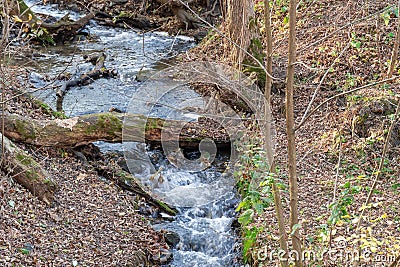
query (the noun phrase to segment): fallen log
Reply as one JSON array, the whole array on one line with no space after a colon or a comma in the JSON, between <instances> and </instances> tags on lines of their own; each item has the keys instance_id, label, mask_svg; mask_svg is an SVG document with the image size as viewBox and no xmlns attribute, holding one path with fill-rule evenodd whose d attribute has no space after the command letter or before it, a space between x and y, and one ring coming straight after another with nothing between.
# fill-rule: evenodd
<instances>
[{"instance_id":1,"label":"fallen log","mask_svg":"<svg viewBox=\"0 0 400 267\"><path fill-rule=\"evenodd\" d=\"M54 201L54 193L56 189L56 185L52 180L48 173L29 155L23 150L18 147L7 138L0 133L0 141L2 137L3 141L0 145L2 153L0 155L1 163L1 169L7 173L18 183L29 190L34 195L49 205Z\"/></svg>"},{"instance_id":2,"label":"fallen log","mask_svg":"<svg viewBox=\"0 0 400 267\"><path fill-rule=\"evenodd\" d=\"M66 41L72 40L78 34L79 30L88 24L90 20L94 18L94 13L90 13L76 21L70 21L68 14L56 22L54 23L40 23L39 26L47 30L47 31L52 37L55 43L60 44L64 43Z\"/></svg>"},{"instance_id":3,"label":"fallen log","mask_svg":"<svg viewBox=\"0 0 400 267\"><path fill-rule=\"evenodd\" d=\"M230 146L231 139L237 139L233 136L229 136L227 132L219 123L207 118L200 118L195 122L186 122L170 120L165 120L158 118L149 118L143 115L127 114L109 112L107 113L90 114L66 119L40 120L27 118L17 115L4 115L4 126L5 130L4 134L9 138L16 141L39 146L64 147L74 147L97 141L119 142L126 141L156 143L161 142L171 142L176 141L177 135L176 129L179 129L178 136L181 147L196 147L203 139L208 138L213 140L217 146ZM184 127L181 123L185 123Z\"/></svg>"},{"instance_id":4,"label":"fallen log","mask_svg":"<svg viewBox=\"0 0 400 267\"><path fill-rule=\"evenodd\" d=\"M129 173L124 171L119 167L111 168L108 166L94 166L95 170L102 176L109 180L114 181L117 185L123 189L131 192L144 198L146 202L159 209L159 211L167 214L173 216L177 215L177 210L173 207L152 196L141 186L139 184L133 176Z\"/></svg>"},{"instance_id":5,"label":"fallen log","mask_svg":"<svg viewBox=\"0 0 400 267\"><path fill-rule=\"evenodd\" d=\"M47 23L42 21L36 15L23 0L19 0L16 2L8 0L10 8L10 15L13 16L15 21L27 26L32 32L34 36L44 42L55 44L64 43L65 41L73 39L77 35L78 31L84 27L95 15L92 13L85 16L76 21L70 21L68 14L59 20L54 23Z\"/></svg>"}]
</instances>

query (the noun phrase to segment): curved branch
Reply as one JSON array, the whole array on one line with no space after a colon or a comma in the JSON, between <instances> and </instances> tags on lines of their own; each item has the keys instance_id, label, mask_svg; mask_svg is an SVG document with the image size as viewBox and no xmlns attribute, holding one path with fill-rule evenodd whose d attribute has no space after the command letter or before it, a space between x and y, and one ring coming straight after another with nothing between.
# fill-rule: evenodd
<instances>
[{"instance_id":1,"label":"curved branch","mask_svg":"<svg viewBox=\"0 0 400 267\"><path fill-rule=\"evenodd\" d=\"M300 124L296 126L294 130L297 131L317 110L327 103L339 97L364 89L377 85L387 82L392 81L399 78L399 76L395 76L393 77L376 82L359 87L333 96L327 99L320 104L310 112L309 113L301 122Z\"/></svg>"}]
</instances>

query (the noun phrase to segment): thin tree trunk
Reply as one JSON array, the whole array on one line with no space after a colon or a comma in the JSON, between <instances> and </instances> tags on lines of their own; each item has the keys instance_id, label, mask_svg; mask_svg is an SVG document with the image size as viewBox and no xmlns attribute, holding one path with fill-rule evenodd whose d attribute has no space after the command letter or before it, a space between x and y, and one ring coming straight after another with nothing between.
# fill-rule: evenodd
<instances>
[{"instance_id":1,"label":"thin tree trunk","mask_svg":"<svg viewBox=\"0 0 400 267\"><path fill-rule=\"evenodd\" d=\"M276 173L276 170L274 160L274 156L272 132L272 122L273 118L270 106L271 105L272 71L272 49L273 51L272 42L272 32L270 12L269 0L264 0L264 6L265 18L264 16L266 31L266 45L267 43L266 52L266 69L268 73L266 75L266 79L265 90L264 94L266 99L265 112L265 116L267 121L265 138L266 137L265 143L267 152L268 162L270 166L270 172ZM275 210L277 219L280 238L280 247L285 253L285 257L287 257L288 248L287 245L287 237L283 212L280 190L276 185L275 181L273 181L272 186L272 190L274 198ZM288 266L288 262L285 260L281 260L281 266L286 267Z\"/></svg>"},{"instance_id":2,"label":"thin tree trunk","mask_svg":"<svg viewBox=\"0 0 400 267\"><path fill-rule=\"evenodd\" d=\"M397 61L399 48L400 42L400 16L398 17L398 21L396 37L392 53L391 59L390 66L387 73L387 78L391 78L393 75L394 69L398 60ZM400 0L398 3L398 10L400 10Z\"/></svg>"},{"instance_id":3,"label":"thin tree trunk","mask_svg":"<svg viewBox=\"0 0 400 267\"><path fill-rule=\"evenodd\" d=\"M2 35L0 43L0 56L1 56L0 60L3 60L5 49L9 42L9 19L10 9L9 5L8 0L2 0L1 2L2 8L0 11L3 15L2 16L2 22L1 20L2 28Z\"/></svg>"},{"instance_id":4,"label":"thin tree trunk","mask_svg":"<svg viewBox=\"0 0 400 267\"><path fill-rule=\"evenodd\" d=\"M286 126L288 145L288 166L289 176L290 198L290 224L292 231L292 242L294 250L298 253L298 257L295 262L296 267L302 267L301 257L302 253L300 233L298 227L299 220L298 219L298 186L296 168L296 147L294 117L294 101L293 97L294 91L294 81L296 54L296 0L290 0L289 9L289 37L288 58L287 77L286 100Z\"/></svg>"}]
</instances>

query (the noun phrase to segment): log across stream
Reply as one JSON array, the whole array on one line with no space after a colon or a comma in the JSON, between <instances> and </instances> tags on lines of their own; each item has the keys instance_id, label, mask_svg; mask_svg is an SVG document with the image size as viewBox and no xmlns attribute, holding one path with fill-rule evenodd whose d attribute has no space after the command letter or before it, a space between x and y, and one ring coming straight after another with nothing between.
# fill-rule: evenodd
<instances>
[{"instance_id":1,"label":"log across stream","mask_svg":"<svg viewBox=\"0 0 400 267\"><path fill-rule=\"evenodd\" d=\"M13 114L2 114L4 121L5 135L13 140L37 146L58 147L74 147L98 141L117 142L121 143L123 140L127 142L142 142L157 143L174 141L175 134L167 130L179 128L183 122L177 121L166 120L159 118L152 118L138 114L125 114L110 112L105 113L90 114L64 119L42 120L36 120ZM202 139L209 138L222 147L230 147L230 143L234 141L224 130L218 123L206 118L200 118L195 122L188 122L181 131L179 137L180 146L185 147L197 147ZM121 130L125 127L124 137ZM130 122L123 125L124 120Z\"/></svg>"}]
</instances>

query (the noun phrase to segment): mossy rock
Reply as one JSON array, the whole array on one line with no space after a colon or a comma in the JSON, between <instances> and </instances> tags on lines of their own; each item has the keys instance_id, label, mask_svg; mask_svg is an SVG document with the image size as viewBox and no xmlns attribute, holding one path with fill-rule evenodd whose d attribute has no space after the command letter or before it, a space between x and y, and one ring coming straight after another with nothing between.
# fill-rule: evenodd
<instances>
[{"instance_id":1,"label":"mossy rock","mask_svg":"<svg viewBox=\"0 0 400 267\"><path fill-rule=\"evenodd\" d=\"M388 116L395 113L396 104L393 100L386 98L374 98L370 99L366 98L361 100L357 103L358 115L353 119L352 126L353 133L357 134L360 138L365 138L369 137L374 129L381 126L383 121L388 120Z\"/></svg>"}]
</instances>

